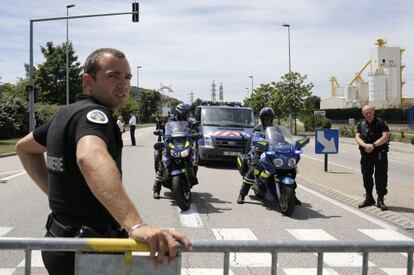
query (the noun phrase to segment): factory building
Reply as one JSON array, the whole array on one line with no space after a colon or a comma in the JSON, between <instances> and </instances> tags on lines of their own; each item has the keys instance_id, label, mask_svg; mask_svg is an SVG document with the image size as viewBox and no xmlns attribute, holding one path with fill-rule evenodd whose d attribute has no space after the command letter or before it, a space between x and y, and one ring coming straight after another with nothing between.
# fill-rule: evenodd
<instances>
[{"instance_id":1,"label":"factory building","mask_svg":"<svg viewBox=\"0 0 414 275\"><path fill-rule=\"evenodd\" d=\"M402 88L404 84L402 77L402 73L404 66L402 63L402 53L405 51L399 47L388 47L383 39L378 39L376 42L377 47L371 49L370 54L370 59L355 76L347 86L343 87L340 86L335 76L332 76L330 80L331 84L331 97L321 101L321 109L328 109L347 108L360 107L368 103L378 109L393 108L401 108L403 103L412 101L412 99L402 99ZM362 74L366 70L368 70L368 81L363 81Z\"/></svg>"}]
</instances>

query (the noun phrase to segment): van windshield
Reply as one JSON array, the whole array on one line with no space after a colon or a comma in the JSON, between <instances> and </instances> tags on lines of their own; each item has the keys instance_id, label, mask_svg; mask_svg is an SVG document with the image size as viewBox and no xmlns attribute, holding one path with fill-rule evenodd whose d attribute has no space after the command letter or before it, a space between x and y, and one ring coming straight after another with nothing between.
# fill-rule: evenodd
<instances>
[{"instance_id":1,"label":"van windshield","mask_svg":"<svg viewBox=\"0 0 414 275\"><path fill-rule=\"evenodd\" d=\"M232 127L243 127L247 128L254 127L254 121L253 114L252 110L248 109L230 108L206 108L202 109L201 120L203 124L207 126L214 126L225 127L223 126Z\"/></svg>"}]
</instances>

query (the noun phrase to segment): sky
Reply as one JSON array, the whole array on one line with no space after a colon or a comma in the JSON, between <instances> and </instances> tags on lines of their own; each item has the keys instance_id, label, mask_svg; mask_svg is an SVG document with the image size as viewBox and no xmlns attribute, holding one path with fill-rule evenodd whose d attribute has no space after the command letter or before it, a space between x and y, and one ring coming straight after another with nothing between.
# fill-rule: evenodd
<instances>
[{"instance_id":1,"label":"sky","mask_svg":"<svg viewBox=\"0 0 414 275\"><path fill-rule=\"evenodd\" d=\"M225 101L242 101L251 90L253 77L253 87L279 80L289 70L288 31L282 24L290 24L291 70L308 76L308 82L314 83L313 94L323 99L330 96L330 76L336 76L341 86L346 86L369 59L370 50L379 38L386 39L389 46L404 47L403 62L406 66L403 72L403 78L406 82L403 88L403 96L414 97L414 2L410 0L364 0L360 1L340 0L197 0L141 0L140 5L140 23L133 23L129 15L74 19L69 20L69 37L82 64L88 55L97 48L108 47L120 49L128 58L133 76L132 85L137 85L137 77L141 88L159 89L161 84L169 86L174 92L167 94L189 103L191 92L197 98L207 100L211 98L211 86L213 79L218 86L222 82ZM62 1L54 0L0 0L0 81L15 83L18 77L24 77L24 64L29 62L29 19L66 17L66 5L75 4L74 8L69 9L69 15L82 15L131 11L131 1L117 0ZM66 20L34 22L34 65L44 62L40 47L51 41L56 45L66 42ZM361 76L367 80L366 73ZM137 72L137 66L143 66Z\"/></svg>"}]
</instances>

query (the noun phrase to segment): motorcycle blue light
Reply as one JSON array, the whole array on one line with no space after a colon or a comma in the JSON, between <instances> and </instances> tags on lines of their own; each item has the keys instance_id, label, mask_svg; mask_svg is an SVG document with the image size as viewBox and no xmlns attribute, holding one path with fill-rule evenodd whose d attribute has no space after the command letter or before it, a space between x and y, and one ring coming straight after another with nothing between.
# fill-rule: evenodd
<instances>
[{"instance_id":1,"label":"motorcycle blue light","mask_svg":"<svg viewBox=\"0 0 414 275\"><path fill-rule=\"evenodd\" d=\"M299 155L299 154L303 153L303 151L299 149L296 149L295 152L295 154Z\"/></svg>"},{"instance_id":2,"label":"motorcycle blue light","mask_svg":"<svg viewBox=\"0 0 414 275\"><path fill-rule=\"evenodd\" d=\"M283 178L282 178L281 182L286 185L293 185L295 183L294 179L293 179L290 177L285 177Z\"/></svg>"}]
</instances>

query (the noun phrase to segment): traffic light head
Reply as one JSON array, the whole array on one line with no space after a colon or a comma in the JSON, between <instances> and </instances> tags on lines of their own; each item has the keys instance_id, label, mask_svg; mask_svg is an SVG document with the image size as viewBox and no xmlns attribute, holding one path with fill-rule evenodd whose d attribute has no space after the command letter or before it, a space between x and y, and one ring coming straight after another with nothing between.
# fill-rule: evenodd
<instances>
[{"instance_id":1,"label":"traffic light head","mask_svg":"<svg viewBox=\"0 0 414 275\"><path fill-rule=\"evenodd\" d=\"M33 92L33 85L26 85L26 92L29 93Z\"/></svg>"},{"instance_id":2,"label":"traffic light head","mask_svg":"<svg viewBox=\"0 0 414 275\"><path fill-rule=\"evenodd\" d=\"M135 12L132 15L132 21L135 22L139 22L139 3L135 3L137 2L133 3L132 4L132 12Z\"/></svg>"}]
</instances>

